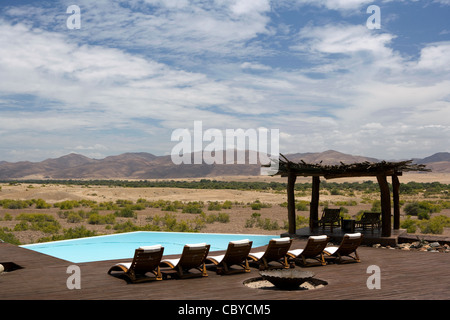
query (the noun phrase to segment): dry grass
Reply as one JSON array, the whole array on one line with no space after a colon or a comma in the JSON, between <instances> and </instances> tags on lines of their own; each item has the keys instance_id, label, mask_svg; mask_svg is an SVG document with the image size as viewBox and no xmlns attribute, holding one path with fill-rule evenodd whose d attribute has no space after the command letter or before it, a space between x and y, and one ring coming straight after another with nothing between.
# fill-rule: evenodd
<instances>
[{"instance_id":1,"label":"dry grass","mask_svg":"<svg viewBox=\"0 0 450 320\"><path fill-rule=\"evenodd\" d=\"M278 236L284 229L271 230L255 227L250 228L246 227L246 222L254 212L260 213L260 219L267 219L278 224L282 228L287 220L287 209L279 205L287 201L285 192L225 190L208 190L165 188L129 188L98 186L52 185L37 185L21 184L17 185L1 184L0 199L28 200L33 199L42 199L51 204L67 200L92 200L99 203L110 201L114 202L119 199L128 200L135 202L141 198L151 201L164 200L188 202L193 201L213 201L223 202L227 200L237 203L230 209L224 209L220 211L229 215L230 221L226 223L215 222L207 225L200 232L213 233L271 234ZM87 229L95 231L99 234L106 234L115 232L104 225L89 225L86 220L78 223L69 223L58 216L59 208L41 209L30 208L24 209L8 209L0 208L0 219L9 214L13 219L8 221L4 219L0 220L0 228L6 227L12 230L18 222L15 218L22 213L44 213L53 215L65 229L84 225ZM357 193L351 196L321 194L320 201L329 201L331 207L338 201L345 201L352 200L357 202L357 206L346 206L349 215L354 216L361 210L370 210L371 204L362 202L363 194ZM142 226L148 224L148 218L157 215L162 216L167 213L158 208L148 208L137 211L137 218L117 218L115 222L122 222L130 219L135 225ZM412 181L421 182L429 182L438 181L442 183L450 183L450 175L422 174L405 174L399 181L404 182ZM13 232L22 244L35 242L40 238L47 236L43 232L26 230ZM269 181L286 182L286 178L272 177L233 177L234 181ZM178 212L170 212L179 220L192 220L197 214L182 213L179 209ZM248 204L256 200L272 205L255 212ZM371 179L365 178L363 179L343 179L331 180L335 182L345 182L366 181ZM401 196L401 199L406 201L417 200L417 196ZM296 200L310 201L310 195L297 196ZM309 211L298 211L296 215L308 217ZM298 183L310 182L310 178L299 178ZM450 209L445 209L440 214L450 216ZM375 193L370 195L371 199L375 200L379 199L379 195ZM217 180L229 180L229 177L213 177ZM218 211L208 211L205 207L204 212L207 214L220 212ZM100 215L105 215L114 211L101 211ZM444 235L450 234L449 230L445 228ZM81 209L89 211L89 208L77 208L73 211Z\"/></svg>"}]
</instances>

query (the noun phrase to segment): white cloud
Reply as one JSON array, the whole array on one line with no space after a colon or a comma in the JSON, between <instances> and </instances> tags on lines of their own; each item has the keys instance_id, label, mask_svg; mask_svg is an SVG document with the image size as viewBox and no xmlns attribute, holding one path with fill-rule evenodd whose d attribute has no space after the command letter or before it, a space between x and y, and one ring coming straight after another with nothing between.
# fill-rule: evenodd
<instances>
[{"instance_id":1,"label":"white cloud","mask_svg":"<svg viewBox=\"0 0 450 320\"><path fill-rule=\"evenodd\" d=\"M436 43L430 44L425 47L421 50L420 58L417 64L417 68L422 69L427 69L433 71L437 71L441 72L445 70L447 71L450 70L450 42L443 42L441 43Z\"/></svg>"},{"instance_id":2,"label":"white cloud","mask_svg":"<svg viewBox=\"0 0 450 320\"><path fill-rule=\"evenodd\" d=\"M385 151L394 158L412 151L422 140L427 150L438 150L449 136L448 124L450 78L448 73L450 46L447 41L422 45L419 58L411 59L392 48L397 35L391 32L369 30L364 24L352 25L342 21L321 23L317 20L294 22L280 18L278 10L284 5L291 6L292 2L219 0L212 1L190 0L135 0L125 4L115 1L80 1L76 4L82 8L82 28L73 32L65 29L66 12L55 7L43 7L32 11L33 6L9 7L0 23L0 107L6 106L0 117L1 148L16 145L28 145L27 135L37 137L30 142L38 145L38 137L53 136L52 144L61 150L82 150L97 154L133 151L143 147L162 155L170 150L170 133L174 128L192 128L194 120L202 120L207 128L256 128L260 126L280 130L281 152L304 152L330 149L379 157ZM296 6L308 5L343 12L358 11L374 1L320 1L298 0ZM30 12L39 12L35 18Z\"/></svg>"}]
</instances>

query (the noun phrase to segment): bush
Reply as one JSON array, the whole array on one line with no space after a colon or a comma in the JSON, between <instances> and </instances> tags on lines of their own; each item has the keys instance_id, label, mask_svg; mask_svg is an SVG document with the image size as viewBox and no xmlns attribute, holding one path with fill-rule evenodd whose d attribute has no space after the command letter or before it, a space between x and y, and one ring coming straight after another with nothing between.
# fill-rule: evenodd
<instances>
[{"instance_id":1,"label":"bush","mask_svg":"<svg viewBox=\"0 0 450 320\"><path fill-rule=\"evenodd\" d=\"M47 203L47 202L42 199L38 199L34 201L35 203L36 208L39 209L46 209L51 208L51 205Z\"/></svg>"},{"instance_id":2,"label":"bush","mask_svg":"<svg viewBox=\"0 0 450 320\"><path fill-rule=\"evenodd\" d=\"M83 225L79 227L66 229L65 228L62 235L54 235L50 237L45 237L38 240L38 242L44 242L62 240L69 239L73 239L87 237L95 236L97 235L95 231L91 231L86 229Z\"/></svg>"},{"instance_id":3,"label":"bush","mask_svg":"<svg viewBox=\"0 0 450 320\"><path fill-rule=\"evenodd\" d=\"M114 215L118 217L134 218L138 217L137 216L134 212L130 207L125 207L120 210L115 212Z\"/></svg>"},{"instance_id":4,"label":"bush","mask_svg":"<svg viewBox=\"0 0 450 320\"><path fill-rule=\"evenodd\" d=\"M260 210L262 208L270 208L271 206L270 204L262 203L258 200L256 200L251 204L251 208L254 210Z\"/></svg>"},{"instance_id":5,"label":"bush","mask_svg":"<svg viewBox=\"0 0 450 320\"><path fill-rule=\"evenodd\" d=\"M71 212L67 215L67 222L72 223L77 223L82 221L83 219L80 215L79 213Z\"/></svg>"},{"instance_id":6,"label":"bush","mask_svg":"<svg viewBox=\"0 0 450 320\"><path fill-rule=\"evenodd\" d=\"M308 211L308 202L306 201L299 201L301 202L297 202L295 205L297 211Z\"/></svg>"},{"instance_id":7,"label":"bush","mask_svg":"<svg viewBox=\"0 0 450 320\"><path fill-rule=\"evenodd\" d=\"M104 216L97 213L94 213L89 216L88 221L89 224L114 224L116 216L113 214L109 214Z\"/></svg>"},{"instance_id":8,"label":"bush","mask_svg":"<svg viewBox=\"0 0 450 320\"><path fill-rule=\"evenodd\" d=\"M232 202L228 200L227 200L222 204L222 208L225 209L231 209L232 207Z\"/></svg>"},{"instance_id":9,"label":"bush","mask_svg":"<svg viewBox=\"0 0 450 320\"><path fill-rule=\"evenodd\" d=\"M0 229L0 239L5 242L8 243L15 245L20 245L20 241L14 236L14 234L7 232L7 230L5 227L4 229Z\"/></svg>"},{"instance_id":10,"label":"bush","mask_svg":"<svg viewBox=\"0 0 450 320\"><path fill-rule=\"evenodd\" d=\"M81 204L77 201L75 200L65 200L67 201L58 202L60 203L55 203L53 206L58 208L62 210L70 210L74 208L75 207L79 207L80 205Z\"/></svg>"},{"instance_id":11,"label":"bush","mask_svg":"<svg viewBox=\"0 0 450 320\"><path fill-rule=\"evenodd\" d=\"M403 220L401 223L401 228L406 229L407 231L407 233L415 233L417 228L416 221L410 218L412 217L408 216L407 219Z\"/></svg>"},{"instance_id":12,"label":"bush","mask_svg":"<svg viewBox=\"0 0 450 320\"><path fill-rule=\"evenodd\" d=\"M222 204L217 201L213 202L209 202L207 210L212 211L220 211L222 208Z\"/></svg>"},{"instance_id":13,"label":"bush","mask_svg":"<svg viewBox=\"0 0 450 320\"><path fill-rule=\"evenodd\" d=\"M438 234L442 234L443 232L443 228L446 227L450 227L450 218L446 216L442 215L431 218L430 220L425 220L420 222L419 226L421 230L422 233Z\"/></svg>"},{"instance_id":14,"label":"bush","mask_svg":"<svg viewBox=\"0 0 450 320\"><path fill-rule=\"evenodd\" d=\"M417 216L421 215L423 219L428 214L433 213L437 213L441 211L442 207L440 204L436 204L429 201L415 201L410 203L409 203L405 206L404 210L406 214L410 215Z\"/></svg>"},{"instance_id":15,"label":"bush","mask_svg":"<svg viewBox=\"0 0 450 320\"><path fill-rule=\"evenodd\" d=\"M262 219L260 214L256 212L252 214L251 218L246 220L245 227L247 228L251 228L255 226L262 229L267 230L276 230L280 229L280 228L277 221L272 221L272 220L268 218Z\"/></svg>"},{"instance_id":16,"label":"bush","mask_svg":"<svg viewBox=\"0 0 450 320\"><path fill-rule=\"evenodd\" d=\"M23 209L31 206L33 202L30 200L19 200L3 199L5 200L0 200L0 205L4 206L3 207L3 208L12 209Z\"/></svg>"},{"instance_id":17,"label":"bush","mask_svg":"<svg viewBox=\"0 0 450 320\"><path fill-rule=\"evenodd\" d=\"M309 218L301 216L296 216L296 228L299 228L306 225L309 225Z\"/></svg>"},{"instance_id":18,"label":"bush","mask_svg":"<svg viewBox=\"0 0 450 320\"><path fill-rule=\"evenodd\" d=\"M20 226L16 227L25 230L29 229L34 230L41 231L45 233L56 233L60 230L60 226L59 222L55 220L53 216L46 214L21 214L16 217L16 220L21 220Z\"/></svg>"},{"instance_id":19,"label":"bush","mask_svg":"<svg viewBox=\"0 0 450 320\"><path fill-rule=\"evenodd\" d=\"M199 214L203 212L203 208L204 204L201 202L190 202L186 204L185 204L182 210L183 213L188 213Z\"/></svg>"}]
</instances>

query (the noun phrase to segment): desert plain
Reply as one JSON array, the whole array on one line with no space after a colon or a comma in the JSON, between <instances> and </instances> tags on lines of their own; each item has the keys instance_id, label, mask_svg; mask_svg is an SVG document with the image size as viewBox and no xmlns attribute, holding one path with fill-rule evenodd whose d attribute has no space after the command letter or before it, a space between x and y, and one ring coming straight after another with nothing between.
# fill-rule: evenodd
<instances>
[{"instance_id":1,"label":"desert plain","mask_svg":"<svg viewBox=\"0 0 450 320\"><path fill-rule=\"evenodd\" d=\"M111 186L51 184L1 183L0 199L24 200L41 199L52 206L44 209L38 209L33 206L20 209L12 209L0 207L0 228L11 233L23 244L36 243L39 239L50 236L39 230L15 230L15 226L20 222L16 218L23 213L38 213L51 215L61 224L61 230L83 226L88 230L94 231L98 235L118 232L109 224L91 224L86 218L76 222L70 222L61 215L61 209L52 205L69 200L88 200L98 203L125 200L135 203L140 199L144 199L150 202L159 200L172 201L177 201L185 203L202 201L205 205L204 210L205 215L212 215L222 213L228 217L228 221L224 222L217 221L204 224L199 231L207 233L260 234L267 234L278 236L286 231L287 219L287 208L283 203L287 202L286 192L269 190L263 191L234 190L230 189L196 189L148 187L138 187L134 188ZM325 191L320 194L321 210L325 204L331 207L341 206L343 202L353 203L345 206L346 214L354 218L361 210L370 210L373 204L367 199L376 200L380 198L378 193L365 194L361 192L333 195ZM196 213L183 213L182 210L168 211L153 207L147 207L141 210L134 210L135 216L131 218L116 217L115 224L129 221L136 226L144 226L154 219L169 214L178 221L192 221L200 215ZM400 177L400 183L406 183L410 181L421 182L439 182L445 184L450 184L450 174L424 173L418 174L406 173ZM204 179L231 181L251 181L286 182L286 178L278 177L248 176L206 178ZM222 203L226 201L233 203L230 209L208 210L207 204L211 202ZM406 202L426 200L423 195L400 195L400 200ZM376 183L376 179L365 178L337 179L330 180L327 182L360 182L371 180ZM296 193L296 200L309 203L311 195L307 192ZM262 221L270 222L271 228L264 227L255 223L249 223L256 217ZM297 210L297 216L309 218L309 210ZM261 208L256 210L250 205L256 201L265 205ZM443 209L438 215L450 216L450 209ZM104 215L113 214L115 210L103 210L98 213ZM310 182L310 178L299 178L296 183ZM443 236L450 236L450 228L444 228ZM89 211L89 208L79 207L71 210L75 212L80 210ZM406 217L405 213L401 210L402 219ZM420 234L420 230L415 231Z\"/></svg>"}]
</instances>

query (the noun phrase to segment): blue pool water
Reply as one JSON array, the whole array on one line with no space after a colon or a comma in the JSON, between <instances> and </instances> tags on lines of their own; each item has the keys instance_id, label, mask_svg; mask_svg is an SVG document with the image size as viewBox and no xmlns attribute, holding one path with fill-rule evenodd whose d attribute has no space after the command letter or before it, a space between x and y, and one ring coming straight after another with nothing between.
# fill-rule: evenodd
<instances>
[{"instance_id":1,"label":"blue pool water","mask_svg":"<svg viewBox=\"0 0 450 320\"><path fill-rule=\"evenodd\" d=\"M133 232L91 237L42 243L23 245L21 247L52 256L75 263L121 259L129 259L133 257L135 249L141 246L161 244L164 248L164 255L177 254L181 254L184 244L206 243L211 245L210 251L225 250L231 241L246 239L253 241L252 247L256 247L266 245L271 239L277 237L272 235L227 234L186 233L184 232L155 232L140 231Z\"/></svg>"}]
</instances>

